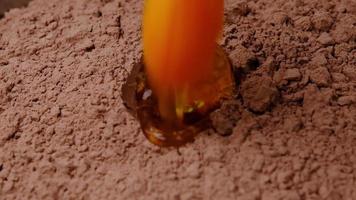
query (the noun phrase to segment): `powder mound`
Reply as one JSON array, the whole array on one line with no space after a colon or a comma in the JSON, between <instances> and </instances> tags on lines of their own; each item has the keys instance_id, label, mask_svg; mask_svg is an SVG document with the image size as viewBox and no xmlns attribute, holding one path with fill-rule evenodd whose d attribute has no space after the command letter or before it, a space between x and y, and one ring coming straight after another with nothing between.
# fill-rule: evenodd
<instances>
[{"instance_id":1,"label":"powder mound","mask_svg":"<svg viewBox=\"0 0 356 200\"><path fill-rule=\"evenodd\" d=\"M32 0L28 8L10 10L0 21L0 200L27 199L88 199L127 200L136 199L179 200L212 199L273 200L347 200L356 199L356 98L355 85L356 79L355 42L356 0L225 0L225 23L221 42L237 72L238 81L236 98L223 102L221 108L210 114L212 127L196 137L194 142L177 149L160 148L149 143L145 138L136 119L130 115L123 102L122 90L131 89L131 85L123 86L134 64L139 62L142 55L141 32L143 0Z\"/></svg>"}]
</instances>

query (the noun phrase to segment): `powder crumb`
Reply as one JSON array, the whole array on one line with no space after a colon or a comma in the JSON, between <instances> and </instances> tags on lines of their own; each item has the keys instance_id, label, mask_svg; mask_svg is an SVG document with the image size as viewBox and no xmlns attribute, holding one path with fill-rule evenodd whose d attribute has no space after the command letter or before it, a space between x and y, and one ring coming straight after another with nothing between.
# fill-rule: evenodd
<instances>
[{"instance_id":1,"label":"powder crumb","mask_svg":"<svg viewBox=\"0 0 356 200\"><path fill-rule=\"evenodd\" d=\"M301 74L299 70L300 69L293 68L292 69L288 69L285 71L283 79L285 80L292 81L297 81L301 79Z\"/></svg>"},{"instance_id":2,"label":"powder crumb","mask_svg":"<svg viewBox=\"0 0 356 200\"><path fill-rule=\"evenodd\" d=\"M256 69L259 62L254 53L248 49L243 46L239 45L240 46L235 47L235 50L231 52L230 56L233 62L232 64L238 69L239 69L246 73L252 70Z\"/></svg>"},{"instance_id":3,"label":"powder crumb","mask_svg":"<svg viewBox=\"0 0 356 200\"><path fill-rule=\"evenodd\" d=\"M324 66L328 64L328 61L324 54L318 53L312 58L312 59L310 64L316 66Z\"/></svg>"},{"instance_id":4,"label":"powder crumb","mask_svg":"<svg viewBox=\"0 0 356 200\"><path fill-rule=\"evenodd\" d=\"M334 40L330 35L329 33L324 32L319 36L320 37L316 40L323 45L332 45L334 44Z\"/></svg>"},{"instance_id":5,"label":"powder crumb","mask_svg":"<svg viewBox=\"0 0 356 200\"><path fill-rule=\"evenodd\" d=\"M337 101L339 105L343 106L348 105L352 105L350 104L356 103L356 96L341 96L343 97L339 97L338 101Z\"/></svg>"},{"instance_id":6,"label":"powder crumb","mask_svg":"<svg viewBox=\"0 0 356 200\"><path fill-rule=\"evenodd\" d=\"M356 67L354 66L348 65L343 68L343 73L352 81L356 81Z\"/></svg>"},{"instance_id":7,"label":"powder crumb","mask_svg":"<svg viewBox=\"0 0 356 200\"><path fill-rule=\"evenodd\" d=\"M311 18L308 16L305 16L301 17L294 22L296 23L294 23L296 27L300 30L304 31L308 31L312 30L313 27L312 24Z\"/></svg>"},{"instance_id":8,"label":"powder crumb","mask_svg":"<svg viewBox=\"0 0 356 200\"><path fill-rule=\"evenodd\" d=\"M301 120L299 118L295 117L291 117L286 119L285 119L284 123L284 127L286 131L292 132L296 132L300 130L302 128L303 124Z\"/></svg>"},{"instance_id":9,"label":"powder crumb","mask_svg":"<svg viewBox=\"0 0 356 200\"><path fill-rule=\"evenodd\" d=\"M251 11L251 10L248 5L247 3L243 2L238 4L237 5L233 10L233 11L236 15L243 16L247 16Z\"/></svg>"},{"instance_id":10,"label":"powder crumb","mask_svg":"<svg viewBox=\"0 0 356 200\"><path fill-rule=\"evenodd\" d=\"M187 173L189 177L194 178L199 178L200 174L201 176L201 171L199 163L195 163L191 164L186 170L186 174Z\"/></svg>"},{"instance_id":11,"label":"powder crumb","mask_svg":"<svg viewBox=\"0 0 356 200\"><path fill-rule=\"evenodd\" d=\"M223 136L227 136L232 134L232 131L235 126L237 121L240 119L239 108L240 107L241 107L238 102L234 101L227 101L222 104L221 108L218 109L210 114L210 118L212 122L212 125L215 130L218 134Z\"/></svg>"},{"instance_id":12,"label":"powder crumb","mask_svg":"<svg viewBox=\"0 0 356 200\"><path fill-rule=\"evenodd\" d=\"M269 20L271 22L269 23L281 25L288 23L290 19L287 13L282 11L278 12L273 12Z\"/></svg>"},{"instance_id":13,"label":"powder crumb","mask_svg":"<svg viewBox=\"0 0 356 200\"><path fill-rule=\"evenodd\" d=\"M264 112L272 106L278 100L279 94L278 90L274 85L273 87L272 79L267 77L258 77L254 78L251 78L243 83L241 87L241 93L244 103L245 106L252 110L256 112Z\"/></svg>"},{"instance_id":14,"label":"powder crumb","mask_svg":"<svg viewBox=\"0 0 356 200\"><path fill-rule=\"evenodd\" d=\"M311 80L319 86L321 87L325 87L329 85L331 78L331 77L327 68L325 67L320 67L318 68L313 70L310 75Z\"/></svg>"},{"instance_id":15,"label":"powder crumb","mask_svg":"<svg viewBox=\"0 0 356 200\"><path fill-rule=\"evenodd\" d=\"M334 38L336 43L341 43L348 42L355 39L356 38L356 34L354 26L356 26L351 23L346 23L344 24L340 23L342 24L337 24L336 28L331 33L333 37Z\"/></svg>"},{"instance_id":16,"label":"powder crumb","mask_svg":"<svg viewBox=\"0 0 356 200\"><path fill-rule=\"evenodd\" d=\"M316 13L313 18L313 23L316 30L321 31L326 31L330 30L330 29L334 22L333 18L326 12L320 11Z\"/></svg>"}]
</instances>

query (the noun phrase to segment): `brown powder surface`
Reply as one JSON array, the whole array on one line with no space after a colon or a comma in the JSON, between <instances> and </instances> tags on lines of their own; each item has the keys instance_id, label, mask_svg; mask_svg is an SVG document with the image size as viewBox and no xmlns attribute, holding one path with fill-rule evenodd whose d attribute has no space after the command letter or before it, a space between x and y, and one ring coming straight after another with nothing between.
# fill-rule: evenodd
<instances>
[{"instance_id":1,"label":"brown powder surface","mask_svg":"<svg viewBox=\"0 0 356 200\"><path fill-rule=\"evenodd\" d=\"M221 42L237 68L241 70L238 99L224 103L221 109L212 114L214 128L198 135L195 142L178 149L162 149L152 145L145 139L136 120L126 111L121 96L121 88L134 63L138 61L142 53L140 30L143 0L33 0L27 9L12 9L0 22L0 199L167 199L180 200L213 199L268 200L356 199L356 2L352 0L262 0L248 1L226 0L226 20L223 38Z\"/></svg>"}]
</instances>

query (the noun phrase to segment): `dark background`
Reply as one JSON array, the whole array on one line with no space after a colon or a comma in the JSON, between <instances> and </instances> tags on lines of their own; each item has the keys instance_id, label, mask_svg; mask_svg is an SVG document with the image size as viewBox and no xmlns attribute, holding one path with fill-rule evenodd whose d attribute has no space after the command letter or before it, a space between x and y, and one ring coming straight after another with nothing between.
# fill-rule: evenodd
<instances>
[{"instance_id":1,"label":"dark background","mask_svg":"<svg viewBox=\"0 0 356 200\"><path fill-rule=\"evenodd\" d=\"M3 17L5 12L12 8L18 7L22 7L27 5L30 0L0 0L0 18L2 18Z\"/></svg>"}]
</instances>

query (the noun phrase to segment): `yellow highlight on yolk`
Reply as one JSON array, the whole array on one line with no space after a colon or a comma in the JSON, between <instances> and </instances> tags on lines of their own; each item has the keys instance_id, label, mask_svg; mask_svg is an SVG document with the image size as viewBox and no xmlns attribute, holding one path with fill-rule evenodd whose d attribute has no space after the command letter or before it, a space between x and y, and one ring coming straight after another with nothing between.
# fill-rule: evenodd
<instances>
[{"instance_id":1,"label":"yellow highlight on yolk","mask_svg":"<svg viewBox=\"0 0 356 200\"><path fill-rule=\"evenodd\" d=\"M199 94L201 85L198 84L212 76L213 65L216 47L216 41L222 29L223 23L223 18L224 0L146 0L143 24L144 59L149 83L154 93L158 99L159 110L162 118L168 121L175 121L182 118L183 112L186 106L196 101L202 101L207 105L210 97L205 94Z\"/></svg>"}]
</instances>

